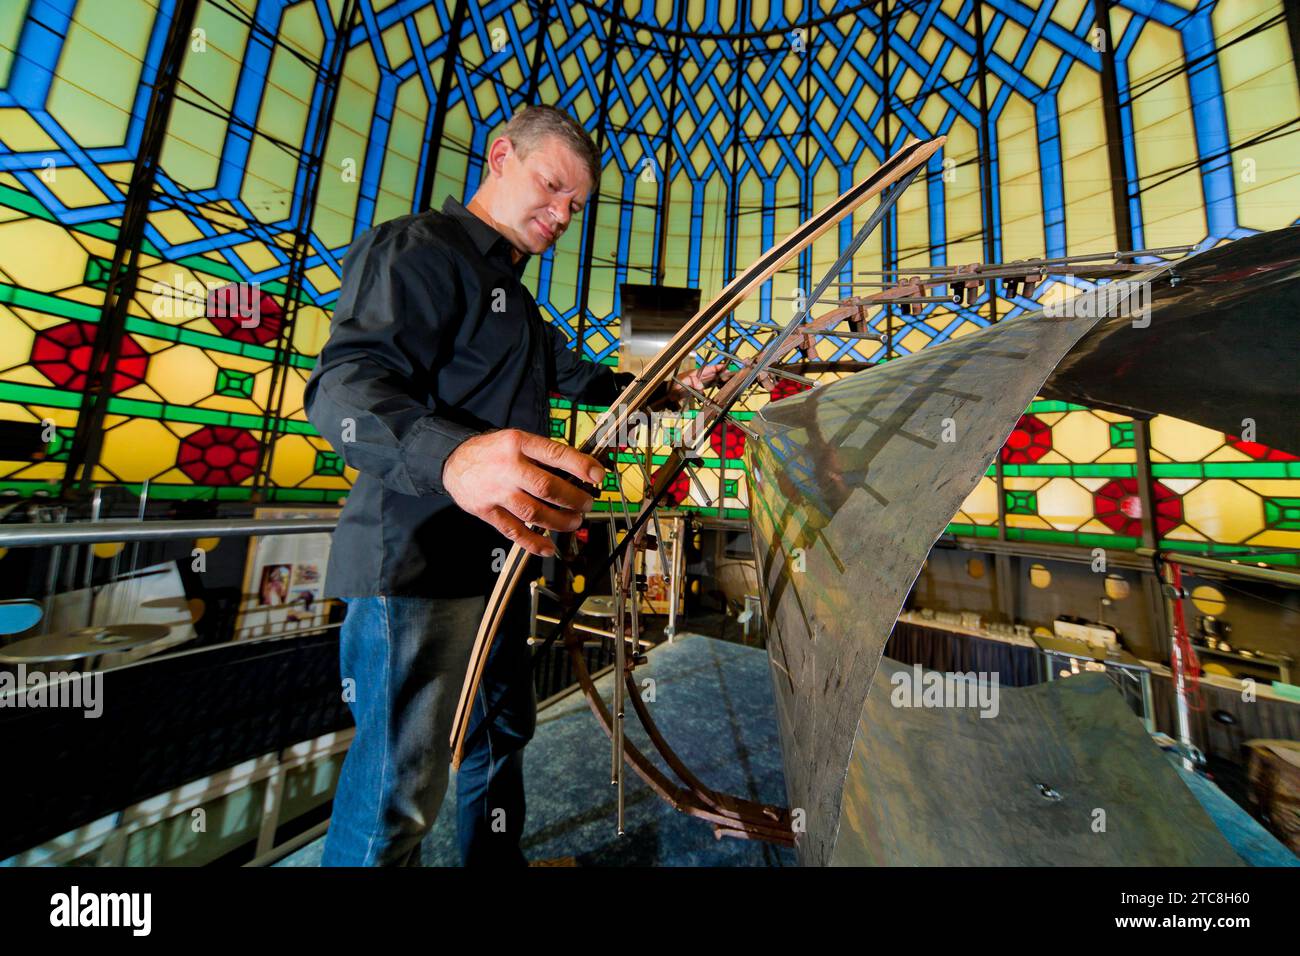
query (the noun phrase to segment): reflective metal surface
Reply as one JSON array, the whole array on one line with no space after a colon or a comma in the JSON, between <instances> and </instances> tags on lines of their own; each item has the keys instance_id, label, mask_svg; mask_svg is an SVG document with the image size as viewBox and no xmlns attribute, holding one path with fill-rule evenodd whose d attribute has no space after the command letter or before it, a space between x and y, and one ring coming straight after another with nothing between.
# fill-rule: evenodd
<instances>
[{"instance_id":1,"label":"reflective metal surface","mask_svg":"<svg viewBox=\"0 0 1300 956\"><path fill-rule=\"evenodd\" d=\"M1069 865L1235 866L1243 864L1105 675L1087 674L1022 688L998 688L996 715L983 718L976 707L897 707L915 683L915 669L884 658L863 710L844 788L843 818L831 861L835 865L1007 865L1040 866Z\"/></svg>"},{"instance_id":2,"label":"reflective metal surface","mask_svg":"<svg viewBox=\"0 0 1300 956\"><path fill-rule=\"evenodd\" d=\"M797 847L802 863L818 865L831 862L841 825L841 800L859 720L886 640L924 558L1059 360L1099 322L1096 317L1048 317L1036 312L769 405L753 423L762 440L748 442L752 517L791 811L803 813ZM1168 266L1137 277L1163 288Z\"/></svg>"}]
</instances>

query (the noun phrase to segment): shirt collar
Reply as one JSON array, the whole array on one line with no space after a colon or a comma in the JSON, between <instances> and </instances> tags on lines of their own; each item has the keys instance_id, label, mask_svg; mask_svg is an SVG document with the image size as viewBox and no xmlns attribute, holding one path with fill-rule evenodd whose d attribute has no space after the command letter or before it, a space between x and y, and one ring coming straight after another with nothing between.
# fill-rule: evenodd
<instances>
[{"instance_id":1,"label":"shirt collar","mask_svg":"<svg viewBox=\"0 0 1300 956\"><path fill-rule=\"evenodd\" d=\"M452 217L462 226L480 253L486 257L498 250L510 263L513 248L507 239L449 194L445 199L442 209L443 213ZM510 264L517 277L521 276L526 269L530 256L526 254L521 260Z\"/></svg>"}]
</instances>

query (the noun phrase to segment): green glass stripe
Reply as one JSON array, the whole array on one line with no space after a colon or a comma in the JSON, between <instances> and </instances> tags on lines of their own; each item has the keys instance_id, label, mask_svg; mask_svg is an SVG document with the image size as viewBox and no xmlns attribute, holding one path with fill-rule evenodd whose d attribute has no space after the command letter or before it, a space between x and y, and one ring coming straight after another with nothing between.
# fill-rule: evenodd
<instances>
[{"instance_id":1,"label":"green glass stripe","mask_svg":"<svg viewBox=\"0 0 1300 956\"><path fill-rule=\"evenodd\" d=\"M124 323L127 332L173 342L179 342L208 350L229 354L238 354L266 361L273 361L276 353L269 347L233 341L213 334L182 328L158 321L129 315ZM13 307L30 309L72 320L98 323L102 313L99 307L0 283L0 303ZM312 369L317 359L294 352L288 361L296 367Z\"/></svg>"},{"instance_id":2,"label":"green glass stripe","mask_svg":"<svg viewBox=\"0 0 1300 956\"><path fill-rule=\"evenodd\" d=\"M1003 471L1005 476L1026 477L1133 477L1135 473L1135 466L1131 464L1050 464L1048 465L1003 465ZM996 473L990 469L989 474Z\"/></svg>"},{"instance_id":3,"label":"green glass stripe","mask_svg":"<svg viewBox=\"0 0 1300 956\"><path fill-rule=\"evenodd\" d=\"M997 537L997 527L959 523L950 523L947 528L948 533L961 536L976 537Z\"/></svg>"},{"instance_id":4,"label":"green glass stripe","mask_svg":"<svg viewBox=\"0 0 1300 956\"><path fill-rule=\"evenodd\" d=\"M155 483L150 484L150 497L169 500L182 499L212 498L214 489L208 486L174 485ZM0 490L12 490L29 493L39 490L52 490L58 487L58 482L24 480L0 480ZM124 488L135 494L140 493L140 483L111 483ZM105 481L97 484L110 484Z\"/></svg>"},{"instance_id":5,"label":"green glass stripe","mask_svg":"<svg viewBox=\"0 0 1300 956\"><path fill-rule=\"evenodd\" d=\"M141 244L141 251L148 256L166 261L178 266L205 273L234 282L243 280L238 272L229 264L218 262L197 254L174 260L166 260L161 251L145 237ZM29 216L58 224L58 220L36 198L25 192L5 185L0 185L0 204L19 211ZM107 222L92 222L72 227L67 230L115 243L120 232L119 228ZM283 296L286 287L282 280L261 283L261 288L269 293ZM300 291L298 302L309 305L319 305ZM617 364L617 358L612 356L613 364ZM252 241L258 240L250 234Z\"/></svg>"},{"instance_id":6,"label":"green glass stripe","mask_svg":"<svg viewBox=\"0 0 1300 956\"><path fill-rule=\"evenodd\" d=\"M199 254L191 255L175 260L167 260L158 248L145 239L142 244L142 253L164 260L164 264L173 265L209 275L231 282L240 282L244 279L235 268L226 263L218 262ZM259 283L259 288L267 293L283 297L286 287L281 279ZM301 291L298 298L299 304L318 305ZM260 241L250 235L252 241Z\"/></svg>"},{"instance_id":7,"label":"green glass stripe","mask_svg":"<svg viewBox=\"0 0 1300 956\"><path fill-rule=\"evenodd\" d=\"M14 491L30 496L32 492L43 490L53 493L59 488L59 482L46 480L40 481L25 479L0 479L0 491Z\"/></svg>"},{"instance_id":8,"label":"green glass stripe","mask_svg":"<svg viewBox=\"0 0 1300 956\"><path fill-rule=\"evenodd\" d=\"M1043 413L1073 411L1086 411L1091 410L1086 406L1060 401L1050 400L1032 401L1026 411L1030 413Z\"/></svg>"},{"instance_id":9,"label":"green glass stripe","mask_svg":"<svg viewBox=\"0 0 1300 956\"><path fill-rule=\"evenodd\" d=\"M722 460L716 457L703 457L691 460L698 467L717 469L721 467ZM619 463L634 464L641 458L631 453L617 452L614 456L615 461ZM729 471L736 470L744 470L744 459L728 459L725 464ZM651 454L651 467L660 465L667 461L669 456L665 455Z\"/></svg>"},{"instance_id":10,"label":"green glass stripe","mask_svg":"<svg viewBox=\"0 0 1300 956\"><path fill-rule=\"evenodd\" d=\"M263 428L264 420L262 416L150 402L134 399L113 398L109 400L107 412L116 414L198 424L231 426L259 431ZM300 434L317 436L318 432L311 423L292 419L286 420L272 418L271 430L278 434Z\"/></svg>"},{"instance_id":11,"label":"green glass stripe","mask_svg":"<svg viewBox=\"0 0 1300 956\"><path fill-rule=\"evenodd\" d=\"M150 497L169 500L190 499L240 501L250 500L252 489L245 487L169 484L150 483ZM268 500L301 502L305 501L334 504L340 496L347 494L347 490L279 488L268 489ZM127 483L124 487L134 492L139 493L139 485Z\"/></svg>"},{"instance_id":12,"label":"green glass stripe","mask_svg":"<svg viewBox=\"0 0 1300 956\"><path fill-rule=\"evenodd\" d=\"M29 216L55 222L55 217L37 199L26 192L6 185L0 185L0 203L8 207L24 213Z\"/></svg>"},{"instance_id":13,"label":"green glass stripe","mask_svg":"<svg viewBox=\"0 0 1300 956\"><path fill-rule=\"evenodd\" d=\"M548 400L551 408L569 410L574 407L572 402L568 399L551 396ZM730 417L743 421L749 421L757 417L758 412L737 410L728 413ZM578 404L578 410L602 414L608 410L608 406ZM694 418L699 412L693 409L682 412L671 412L667 414L682 418ZM313 365L316 360L310 359Z\"/></svg>"},{"instance_id":14,"label":"green glass stripe","mask_svg":"<svg viewBox=\"0 0 1300 956\"><path fill-rule=\"evenodd\" d=\"M0 193L4 205L24 212L33 217L60 225L55 215L44 208L40 201L23 191L3 186ZM75 227L62 226L69 231L83 234L115 243L120 229L106 222L101 221L83 224Z\"/></svg>"},{"instance_id":15,"label":"green glass stripe","mask_svg":"<svg viewBox=\"0 0 1300 956\"><path fill-rule=\"evenodd\" d=\"M134 399L115 397L108 400L107 413L138 417L201 424L226 425L257 430L262 430L264 419L260 416L165 404ZM64 408L80 408L81 394L57 389L18 383L0 382L0 401ZM319 433L309 421L272 419L272 431L283 434L299 434L319 437Z\"/></svg>"},{"instance_id":16,"label":"green glass stripe","mask_svg":"<svg viewBox=\"0 0 1300 956\"><path fill-rule=\"evenodd\" d=\"M262 361L273 362L276 355L275 349L250 343L242 343L212 334L137 317L128 317L125 328L129 332L227 354L235 354ZM301 366L300 356L295 353L290 358L290 364ZM308 368L315 364L314 359L307 359Z\"/></svg>"},{"instance_id":17,"label":"green glass stripe","mask_svg":"<svg viewBox=\"0 0 1300 956\"><path fill-rule=\"evenodd\" d=\"M213 489L217 500L232 500L245 501L251 498L253 489L250 487L218 487Z\"/></svg>"},{"instance_id":18,"label":"green glass stripe","mask_svg":"<svg viewBox=\"0 0 1300 956\"><path fill-rule=\"evenodd\" d=\"M0 283L0 303L14 307L25 308L70 319L91 322L98 322L101 314L101 307L79 302L70 301L54 295L21 288L11 285Z\"/></svg>"},{"instance_id":19,"label":"green glass stripe","mask_svg":"<svg viewBox=\"0 0 1300 956\"><path fill-rule=\"evenodd\" d=\"M321 502L335 504L339 497L349 494L347 489L317 489L277 488L270 491L269 499L279 501L304 501Z\"/></svg>"},{"instance_id":20,"label":"green glass stripe","mask_svg":"<svg viewBox=\"0 0 1300 956\"><path fill-rule=\"evenodd\" d=\"M158 403L148 402L134 399L116 398L110 398L107 408L108 413L157 419L162 418L165 406Z\"/></svg>"},{"instance_id":21,"label":"green glass stripe","mask_svg":"<svg viewBox=\"0 0 1300 956\"><path fill-rule=\"evenodd\" d=\"M1092 533L1058 531L1054 530L1017 528L1008 527L1006 532L1008 540L1035 541L1077 545L1085 547L1098 547L1122 550L1132 550L1140 545L1140 539L1135 537Z\"/></svg>"},{"instance_id":22,"label":"green glass stripe","mask_svg":"<svg viewBox=\"0 0 1300 956\"><path fill-rule=\"evenodd\" d=\"M0 400L62 408L79 408L81 404L81 397L80 393L55 388L8 382L0 382Z\"/></svg>"},{"instance_id":23,"label":"green glass stripe","mask_svg":"<svg viewBox=\"0 0 1300 956\"><path fill-rule=\"evenodd\" d=\"M1223 478L1248 479L1300 478L1300 462L1219 462L1215 463L1161 463L1152 465L1152 472L1154 477L1187 478Z\"/></svg>"},{"instance_id":24,"label":"green glass stripe","mask_svg":"<svg viewBox=\"0 0 1300 956\"><path fill-rule=\"evenodd\" d=\"M549 400L552 408L567 409L571 410L575 407L569 399L550 397ZM576 406L578 410L601 414L608 410L608 406L581 404Z\"/></svg>"},{"instance_id":25,"label":"green glass stripe","mask_svg":"<svg viewBox=\"0 0 1300 956\"><path fill-rule=\"evenodd\" d=\"M1277 554L1263 553L1243 556L1231 552L1239 552L1244 546L1239 544L1219 543L1161 539L1160 546L1162 550L1201 554L1210 557L1221 557L1224 561L1234 558L1243 564L1252 564L1260 562L1275 566L1300 566L1300 555L1292 554Z\"/></svg>"}]
</instances>

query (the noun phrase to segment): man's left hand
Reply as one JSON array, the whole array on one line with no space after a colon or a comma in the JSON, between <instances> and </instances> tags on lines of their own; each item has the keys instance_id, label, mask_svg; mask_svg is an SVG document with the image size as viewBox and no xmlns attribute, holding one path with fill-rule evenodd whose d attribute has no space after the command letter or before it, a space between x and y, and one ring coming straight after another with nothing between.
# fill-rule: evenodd
<instances>
[{"instance_id":1,"label":"man's left hand","mask_svg":"<svg viewBox=\"0 0 1300 956\"><path fill-rule=\"evenodd\" d=\"M667 398L680 408L692 396L683 385L701 392L720 377L726 369L726 363L714 363L691 371L678 379L669 383Z\"/></svg>"}]
</instances>

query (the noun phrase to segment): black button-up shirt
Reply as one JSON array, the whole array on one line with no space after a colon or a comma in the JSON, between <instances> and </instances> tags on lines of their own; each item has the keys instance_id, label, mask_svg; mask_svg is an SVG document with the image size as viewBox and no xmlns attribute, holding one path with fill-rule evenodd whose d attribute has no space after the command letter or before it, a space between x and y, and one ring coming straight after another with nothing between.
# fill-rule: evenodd
<instances>
[{"instance_id":1,"label":"black button-up shirt","mask_svg":"<svg viewBox=\"0 0 1300 956\"><path fill-rule=\"evenodd\" d=\"M344 259L341 291L327 341L306 387L305 404L310 421L359 475L349 495L334 536L325 588L329 596L465 596L490 592L495 577L494 550L510 543L487 523L461 510L442 487L444 461L464 439L492 428L516 428L543 435L549 434L549 390L586 403L610 405L631 376L579 358L557 328L544 320L532 295L520 282L528 259L512 264L508 240L449 196L440 212L431 210L382 223L355 240Z\"/></svg>"}]
</instances>

